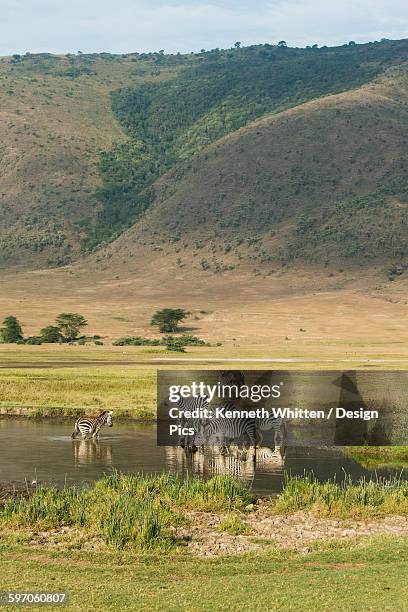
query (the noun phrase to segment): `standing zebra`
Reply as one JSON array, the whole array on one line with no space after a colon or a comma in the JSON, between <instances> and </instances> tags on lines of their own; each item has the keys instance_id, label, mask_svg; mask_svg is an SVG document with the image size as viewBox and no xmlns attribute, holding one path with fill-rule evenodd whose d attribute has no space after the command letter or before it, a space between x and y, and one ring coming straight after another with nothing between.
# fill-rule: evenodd
<instances>
[{"instance_id":1,"label":"standing zebra","mask_svg":"<svg viewBox=\"0 0 408 612\"><path fill-rule=\"evenodd\" d=\"M180 445L183 448L187 450L196 450L195 440L198 433L203 425L204 420L199 417L197 418L188 418L183 415L178 419L177 424L183 428L189 428L194 430L194 435L188 435L182 434L179 439ZM186 411L196 411L200 412L209 408L208 399L205 395L200 397L180 398L177 404L179 410Z\"/></svg>"},{"instance_id":2,"label":"standing zebra","mask_svg":"<svg viewBox=\"0 0 408 612\"><path fill-rule=\"evenodd\" d=\"M75 423L74 431L71 436L74 439L79 432L81 434L83 439L90 438L98 438L100 429L106 424L111 428L113 424L112 415L112 411L103 411L99 416L95 418L87 417L88 416L79 417Z\"/></svg>"},{"instance_id":3,"label":"standing zebra","mask_svg":"<svg viewBox=\"0 0 408 612\"><path fill-rule=\"evenodd\" d=\"M224 417L217 417L202 423L199 434L196 439L198 445L204 446L209 444L220 446L223 451L228 453L230 444L242 442L249 445L249 447L255 449L256 443L256 424L255 419L245 418L238 418L232 419ZM227 403L222 406L226 410L233 410L236 406L232 403Z\"/></svg>"},{"instance_id":4,"label":"standing zebra","mask_svg":"<svg viewBox=\"0 0 408 612\"><path fill-rule=\"evenodd\" d=\"M280 443L281 443L286 434L286 425L281 417L271 417L260 418L256 418L255 420L257 436L257 445L260 446L263 439L263 435L261 432L273 430L274 434L274 441L275 447Z\"/></svg>"}]
</instances>

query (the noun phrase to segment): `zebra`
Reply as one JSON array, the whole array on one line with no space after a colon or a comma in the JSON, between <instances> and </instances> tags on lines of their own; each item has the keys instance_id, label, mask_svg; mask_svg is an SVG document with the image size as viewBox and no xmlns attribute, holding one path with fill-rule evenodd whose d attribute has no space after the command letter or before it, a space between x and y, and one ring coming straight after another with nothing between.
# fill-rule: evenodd
<instances>
[{"instance_id":1,"label":"zebra","mask_svg":"<svg viewBox=\"0 0 408 612\"><path fill-rule=\"evenodd\" d=\"M204 446L210 444L220 446L223 452L229 453L230 443L245 440L249 447L255 449L256 443L256 424L255 419L243 418L230 419L225 417L217 417L202 422L199 433L196 437L196 441L199 445ZM220 408L227 410L233 410L236 406L232 403L225 403Z\"/></svg>"},{"instance_id":2,"label":"zebra","mask_svg":"<svg viewBox=\"0 0 408 612\"><path fill-rule=\"evenodd\" d=\"M99 437L99 432L103 425L107 424L111 428L113 424L112 415L113 415L112 411L102 411L97 418L86 417L88 416L79 417L75 423L74 432L70 435L74 439L79 432L81 434L83 439L90 438L90 437L96 439Z\"/></svg>"},{"instance_id":3,"label":"zebra","mask_svg":"<svg viewBox=\"0 0 408 612\"><path fill-rule=\"evenodd\" d=\"M274 417L270 416L263 418L256 418L255 420L257 436L257 445L260 446L263 439L263 435L262 432L273 430L274 434L274 446L280 445L285 437L286 433L286 426L283 418L279 417Z\"/></svg>"},{"instance_id":4,"label":"zebra","mask_svg":"<svg viewBox=\"0 0 408 612\"><path fill-rule=\"evenodd\" d=\"M197 447L195 443L196 436L203 426L204 419L201 418L185 417L184 414L177 420L177 424L182 428L194 429L194 435L181 434L180 439L179 437L180 446L186 450L197 450ZM209 406L207 396L199 396L201 397L180 398L177 403L179 410L186 411L199 411L199 415L202 410L206 410Z\"/></svg>"}]
</instances>

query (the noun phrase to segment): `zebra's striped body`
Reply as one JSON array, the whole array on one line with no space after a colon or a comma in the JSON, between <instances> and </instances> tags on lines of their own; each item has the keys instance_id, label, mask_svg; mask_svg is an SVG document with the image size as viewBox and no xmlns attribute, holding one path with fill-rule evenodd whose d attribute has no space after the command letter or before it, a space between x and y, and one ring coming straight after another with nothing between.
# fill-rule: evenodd
<instances>
[{"instance_id":1,"label":"zebra's striped body","mask_svg":"<svg viewBox=\"0 0 408 612\"><path fill-rule=\"evenodd\" d=\"M231 419L223 417L219 417L208 420L202 424L197 440L198 444L204 446L209 444L218 446L228 451L229 447L232 443L238 444L240 443L247 444L251 447L255 447L256 443L256 424L255 419L243 418ZM236 405L228 403L221 406L227 410L233 410Z\"/></svg>"},{"instance_id":2,"label":"zebra's striped body","mask_svg":"<svg viewBox=\"0 0 408 612\"><path fill-rule=\"evenodd\" d=\"M113 424L112 417L112 411L105 411L100 413L98 417L94 418L89 417L85 416L78 418L75 424L74 430L71 436L74 439L79 432L81 434L83 439L90 438L98 438L101 427L106 424L111 428Z\"/></svg>"},{"instance_id":3,"label":"zebra's striped body","mask_svg":"<svg viewBox=\"0 0 408 612\"><path fill-rule=\"evenodd\" d=\"M204 420L199 417L195 418L192 417L188 418L183 415L178 419L177 424L183 428L194 429L195 434L191 435L182 434L180 437L180 446L186 450L193 449L196 445L196 438L203 425ZM193 398L180 398L177 405L180 411L201 411L209 408L208 397L202 396L204 397Z\"/></svg>"}]
</instances>

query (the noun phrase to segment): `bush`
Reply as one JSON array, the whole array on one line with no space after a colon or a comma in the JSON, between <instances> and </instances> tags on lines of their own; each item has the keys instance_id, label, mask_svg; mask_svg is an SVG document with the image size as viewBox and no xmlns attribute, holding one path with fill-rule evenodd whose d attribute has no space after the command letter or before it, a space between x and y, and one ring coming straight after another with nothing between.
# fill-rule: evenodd
<instances>
[{"instance_id":1,"label":"bush","mask_svg":"<svg viewBox=\"0 0 408 612\"><path fill-rule=\"evenodd\" d=\"M134 337L130 337L126 336L119 339L111 343L114 346L157 346L161 344L161 341L158 339L151 339L145 338L138 336Z\"/></svg>"},{"instance_id":2,"label":"bush","mask_svg":"<svg viewBox=\"0 0 408 612\"><path fill-rule=\"evenodd\" d=\"M63 341L63 336L59 327L50 325L40 330L41 339L45 343L58 343Z\"/></svg>"},{"instance_id":3,"label":"bush","mask_svg":"<svg viewBox=\"0 0 408 612\"><path fill-rule=\"evenodd\" d=\"M166 338L165 343L166 348L168 351L179 352L186 352L185 350L185 346L181 339L179 338L175 338L171 336L170 336Z\"/></svg>"},{"instance_id":4,"label":"bush","mask_svg":"<svg viewBox=\"0 0 408 612\"><path fill-rule=\"evenodd\" d=\"M24 344L29 345L41 345L43 342L41 337L35 336L31 336L33 337L29 337L23 341Z\"/></svg>"},{"instance_id":5,"label":"bush","mask_svg":"<svg viewBox=\"0 0 408 612\"><path fill-rule=\"evenodd\" d=\"M167 345L173 343L177 340L182 346L204 346L209 345L205 341L195 336L187 334L182 334L180 337L176 338L172 336L165 336L163 339L163 344Z\"/></svg>"},{"instance_id":6,"label":"bush","mask_svg":"<svg viewBox=\"0 0 408 612\"><path fill-rule=\"evenodd\" d=\"M279 496L273 506L276 512L290 513L298 511L312 511L324 516L343 517L360 517L383 516L387 514L393 514L408 515L408 482L397 479L380 479L373 481L362 479L358 483L353 483L350 477L346 477L341 483L334 480L321 483L312 475L307 475L303 477L290 477L286 479L284 490Z\"/></svg>"}]
</instances>

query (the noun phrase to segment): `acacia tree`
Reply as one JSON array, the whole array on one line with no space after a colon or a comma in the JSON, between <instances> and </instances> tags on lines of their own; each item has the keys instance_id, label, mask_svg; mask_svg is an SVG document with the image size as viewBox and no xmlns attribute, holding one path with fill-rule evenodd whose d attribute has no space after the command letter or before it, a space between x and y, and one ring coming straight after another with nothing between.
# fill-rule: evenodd
<instances>
[{"instance_id":1,"label":"acacia tree","mask_svg":"<svg viewBox=\"0 0 408 612\"><path fill-rule=\"evenodd\" d=\"M60 331L63 335L65 340L69 342L74 341L78 336L82 328L87 326L88 322L82 315L75 313L61 313L56 319L56 323Z\"/></svg>"},{"instance_id":2,"label":"acacia tree","mask_svg":"<svg viewBox=\"0 0 408 612\"><path fill-rule=\"evenodd\" d=\"M164 308L156 312L153 316L151 322L151 326L158 326L161 333L177 332L178 328L178 324L188 316L189 312L183 309Z\"/></svg>"},{"instance_id":3,"label":"acacia tree","mask_svg":"<svg viewBox=\"0 0 408 612\"><path fill-rule=\"evenodd\" d=\"M3 326L0 330L1 341L5 343L15 343L19 341L23 340L23 332L20 323L16 317L12 316L7 316L3 322Z\"/></svg>"}]
</instances>

